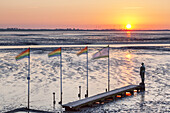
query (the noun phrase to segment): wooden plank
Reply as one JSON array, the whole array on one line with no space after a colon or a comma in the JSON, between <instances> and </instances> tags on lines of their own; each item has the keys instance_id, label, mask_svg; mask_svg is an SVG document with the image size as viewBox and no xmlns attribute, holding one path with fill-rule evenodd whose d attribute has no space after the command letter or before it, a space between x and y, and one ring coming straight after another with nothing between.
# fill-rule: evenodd
<instances>
[{"instance_id":1,"label":"wooden plank","mask_svg":"<svg viewBox=\"0 0 170 113\"><path fill-rule=\"evenodd\" d=\"M140 89L141 86L139 85L130 85L128 86L127 86L120 88L107 92L103 93L87 98L79 100L73 102L69 102L69 103L63 105L64 108L69 109L73 109L74 111L74 109L82 107L88 105L88 104L104 100L110 97L113 97L115 95L122 94L122 93L127 91L131 91L135 89Z\"/></svg>"},{"instance_id":2,"label":"wooden plank","mask_svg":"<svg viewBox=\"0 0 170 113\"><path fill-rule=\"evenodd\" d=\"M27 112L34 113L53 113L55 112L44 111L40 110L30 109L29 110L26 108L19 108L15 109L4 113L18 113L16 112L21 113L21 112L24 113L29 113Z\"/></svg>"}]
</instances>

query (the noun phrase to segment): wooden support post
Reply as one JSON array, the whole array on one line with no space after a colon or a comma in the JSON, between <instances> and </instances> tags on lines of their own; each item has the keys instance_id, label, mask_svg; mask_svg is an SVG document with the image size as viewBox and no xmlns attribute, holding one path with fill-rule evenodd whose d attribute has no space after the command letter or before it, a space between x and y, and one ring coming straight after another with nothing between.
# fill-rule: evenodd
<instances>
[{"instance_id":1,"label":"wooden support post","mask_svg":"<svg viewBox=\"0 0 170 113\"><path fill-rule=\"evenodd\" d=\"M78 96L80 100L81 98L81 86L79 86L79 93Z\"/></svg>"},{"instance_id":2,"label":"wooden support post","mask_svg":"<svg viewBox=\"0 0 170 113\"><path fill-rule=\"evenodd\" d=\"M53 109L55 109L55 103L56 105L55 96L55 92L53 92Z\"/></svg>"},{"instance_id":3,"label":"wooden support post","mask_svg":"<svg viewBox=\"0 0 170 113\"><path fill-rule=\"evenodd\" d=\"M113 97L112 95L113 101L117 100L116 99L115 94Z\"/></svg>"},{"instance_id":4,"label":"wooden support post","mask_svg":"<svg viewBox=\"0 0 170 113\"><path fill-rule=\"evenodd\" d=\"M139 88L136 89L138 94L140 92L140 88Z\"/></svg>"},{"instance_id":5,"label":"wooden support post","mask_svg":"<svg viewBox=\"0 0 170 113\"><path fill-rule=\"evenodd\" d=\"M140 84L141 88L140 89L141 91L145 91L145 84L141 83Z\"/></svg>"},{"instance_id":6,"label":"wooden support post","mask_svg":"<svg viewBox=\"0 0 170 113\"><path fill-rule=\"evenodd\" d=\"M126 91L122 93L122 97L126 97Z\"/></svg>"},{"instance_id":7,"label":"wooden support post","mask_svg":"<svg viewBox=\"0 0 170 113\"><path fill-rule=\"evenodd\" d=\"M130 95L134 95L134 90L133 90L129 92L132 94Z\"/></svg>"}]
</instances>

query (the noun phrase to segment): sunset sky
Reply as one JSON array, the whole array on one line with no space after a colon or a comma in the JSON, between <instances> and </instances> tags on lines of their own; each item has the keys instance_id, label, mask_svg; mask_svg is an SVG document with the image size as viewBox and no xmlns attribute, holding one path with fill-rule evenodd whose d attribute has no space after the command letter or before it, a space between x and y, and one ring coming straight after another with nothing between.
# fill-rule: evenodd
<instances>
[{"instance_id":1,"label":"sunset sky","mask_svg":"<svg viewBox=\"0 0 170 113\"><path fill-rule=\"evenodd\" d=\"M170 29L170 0L0 0L0 28L14 27L23 28L74 28L95 29L93 28L102 29L124 29L127 24L131 24L133 29Z\"/></svg>"}]
</instances>

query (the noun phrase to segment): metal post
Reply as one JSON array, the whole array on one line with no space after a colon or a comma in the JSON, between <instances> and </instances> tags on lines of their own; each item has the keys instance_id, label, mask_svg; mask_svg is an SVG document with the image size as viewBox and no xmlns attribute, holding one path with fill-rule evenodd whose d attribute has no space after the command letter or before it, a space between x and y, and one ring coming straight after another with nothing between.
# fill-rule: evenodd
<instances>
[{"instance_id":1,"label":"metal post","mask_svg":"<svg viewBox=\"0 0 170 113\"><path fill-rule=\"evenodd\" d=\"M86 97L88 97L88 46L87 49L87 88Z\"/></svg>"},{"instance_id":2,"label":"metal post","mask_svg":"<svg viewBox=\"0 0 170 113\"><path fill-rule=\"evenodd\" d=\"M53 92L53 109L55 109L55 103L56 105L55 96L55 92Z\"/></svg>"},{"instance_id":3,"label":"metal post","mask_svg":"<svg viewBox=\"0 0 170 113\"><path fill-rule=\"evenodd\" d=\"M81 86L79 86L79 93L78 96L80 100L81 98Z\"/></svg>"},{"instance_id":4,"label":"metal post","mask_svg":"<svg viewBox=\"0 0 170 113\"><path fill-rule=\"evenodd\" d=\"M109 44L108 46L108 91L110 91L110 67L109 54Z\"/></svg>"},{"instance_id":5,"label":"metal post","mask_svg":"<svg viewBox=\"0 0 170 113\"><path fill-rule=\"evenodd\" d=\"M61 99L60 103L62 106L62 93L63 95L62 90L62 48L61 48L60 61L60 85L61 95Z\"/></svg>"},{"instance_id":6,"label":"metal post","mask_svg":"<svg viewBox=\"0 0 170 113\"><path fill-rule=\"evenodd\" d=\"M30 49L29 47L29 52L28 65L28 78L27 76L28 84L28 110L30 106L30 104L29 106L30 98Z\"/></svg>"}]
</instances>

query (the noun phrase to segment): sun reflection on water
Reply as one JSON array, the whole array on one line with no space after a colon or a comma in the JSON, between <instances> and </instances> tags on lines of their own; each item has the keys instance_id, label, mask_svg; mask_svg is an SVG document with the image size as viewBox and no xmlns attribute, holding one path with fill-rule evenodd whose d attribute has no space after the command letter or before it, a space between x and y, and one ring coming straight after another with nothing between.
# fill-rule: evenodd
<instances>
[{"instance_id":1,"label":"sun reflection on water","mask_svg":"<svg viewBox=\"0 0 170 113\"><path fill-rule=\"evenodd\" d=\"M131 61L132 57L132 55L130 51L128 51L125 53L125 57L127 61Z\"/></svg>"},{"instance_id":2,"label":"sun reflection on water","mask_svg":"<svg viewBox=\"0 0 170 113\"><path fill-rule=\"evenodd\" d=\"M124 85L125 86L130 84L134 84L133 81L134 77L133 72L133 68L134 62L133 61L134 55L133 57L132 51L124 51L121 56L122 56L121 60L123 64L120 68L121 70L121 77L119 79Z\"/></svg>"},{"instance_id":3,"label":"sun reflection on water","mask_svg":"<svg viewBox=\"0 0 170 113\"><path fill-rule=\"evenodd\" d=\"M126 58L129 59L131 58L131 54L127 53L129 54L126 54Z\"/></svg>"},{"instance_id":4,"label":"sun reflection on water","mask_svg":"<svg viewBox=\"0 0 170 113\"><path fill-rule=\"evenodd\" d=\"M127 31L126 34L129 39L131 36L131 31Z\"/></svg>"}]
</instances>

